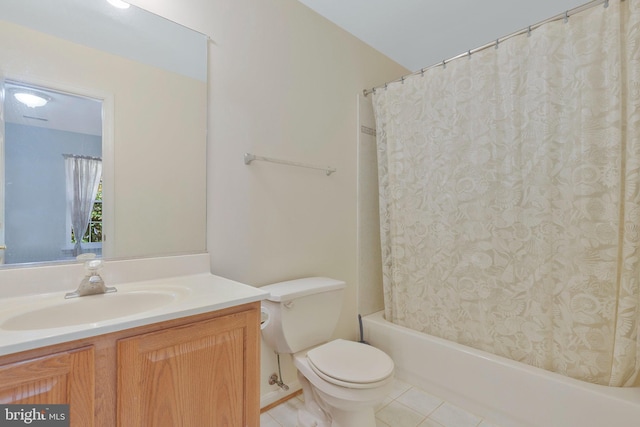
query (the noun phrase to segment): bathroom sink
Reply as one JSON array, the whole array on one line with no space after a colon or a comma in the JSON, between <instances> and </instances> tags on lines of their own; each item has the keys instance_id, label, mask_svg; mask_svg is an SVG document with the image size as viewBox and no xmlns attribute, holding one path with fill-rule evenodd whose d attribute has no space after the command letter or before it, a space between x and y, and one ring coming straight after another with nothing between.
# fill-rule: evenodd
<instances>
[{"instance_id":1,"label":"bathroom sink","mask_svg":"<svg viewBox=\"0 0 640 427\"><path fill-rule=\"evenodd\" d=\"M195 274L171 276L141 281L107 281L108 285L116 287L117 292L65 299L65 294L73 290L73 286L57 284L52 292L28 293L14 297L0 298L0 356L116 332L169 321L202 315L229 308L261 301L269 292L205 272ZM203 258L202 268L208 268L208 256ZM45 285L38 281L37 286Z\"/></svg>"},{"instance_id":2,"label":"bathroom sink","mask_svg":"<svg viewBox=\"0 0 640 427\"><path fill-rule=\"evenodd\" d=\"M70 299L62 299L58 302L50 303L40 307L22 311L8 318L0 324L0 328L9 331L21 331L47 329L94 323L141 313L163 307L174 302L184 296L185 292L179 288L174 289L152 290L132 290L125 292L119 292L87 296Z\"/></svg>"}]
</instances>

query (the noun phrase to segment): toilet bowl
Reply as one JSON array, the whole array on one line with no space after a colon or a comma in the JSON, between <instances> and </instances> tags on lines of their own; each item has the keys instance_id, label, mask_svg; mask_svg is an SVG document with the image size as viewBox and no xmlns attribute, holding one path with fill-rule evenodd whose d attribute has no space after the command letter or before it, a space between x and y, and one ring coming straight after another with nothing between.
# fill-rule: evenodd
<instances>
[{"instance_id":1,"label":"toilet bowl","mask_svg":"<svg viewBox=\"0 0 640 427\"><path fill-rule=\"evenodd\" d=\"M307 351L303 351L294 355L294 365L298 370L298 376L303 388L305 405L299 414L299 427L372 427L376 425L374 411L375 405L382 401L391 390L392 386L394 365L390 357L380 350L364 344L339 339Z\"/></svg>"},{"instance_id":2,"label":"toilet bowl","mask_svg":"<svg viewBox=\"0 0 640 427\"><path fill-rule=\"evenodd\" d=\"M298 427L375 427L374 407L391 391L394 369L393 361L386 353L369 345L341 339L330 340L340 312L344 282L322 277L311 277L264 286L262 289L270 292L270 296L262 304L262 334L266 344L278 354L291 354L302 386L305 404L298 412Z\"/></svg>"}]
</instances>

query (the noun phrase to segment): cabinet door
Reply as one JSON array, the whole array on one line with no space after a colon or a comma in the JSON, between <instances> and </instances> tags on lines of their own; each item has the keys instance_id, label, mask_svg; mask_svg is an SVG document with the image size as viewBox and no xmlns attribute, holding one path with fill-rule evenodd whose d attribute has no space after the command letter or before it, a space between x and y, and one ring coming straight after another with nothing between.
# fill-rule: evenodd
<instances>
[{"instance_id":1,"label":"cabinet door","mask_svg":"<svg viewBox=\"0 0 640 427\"><path fill-rule=\"evenodd\" d=\"M223 427L258 426L257 402L252 396L259 394L255 365L257 361L258 325L257 310L250 310L217 318L132 337L118 341L118 425L124 427L207 427ZM256 403L256 413L246 409L252 402Z\"/></svg>"},{"instance_id":2,"label":"cabinet door","mask_svg":"<svg viewBox=\"0 0 640 427\"><path fill-rule=\"evenodd\" d=\"M0 366L0 404L70 404L70 426L85 427L94 425L95 383L94 370L94 350L92 346L58 353Z\"/></svg>"}]
</instances>

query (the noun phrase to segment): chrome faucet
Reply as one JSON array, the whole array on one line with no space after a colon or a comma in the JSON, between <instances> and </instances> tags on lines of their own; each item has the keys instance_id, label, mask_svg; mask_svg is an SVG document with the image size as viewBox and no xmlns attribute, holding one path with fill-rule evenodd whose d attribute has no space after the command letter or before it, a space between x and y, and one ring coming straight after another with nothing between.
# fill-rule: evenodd
<instances>
[{"instance_id":1,"label":"chrome faucet","mask_svg":"<svg viewBox=\"0 0 640 427\"><path fill-rule=\"evenodd\" d=\"M102 277L100 276L99 271L102 265L102 260L90 259L85 264L86 275L82 280L76 291L65 294L65 298L71 298L91 295L108 293L118 291L115 287L107 287ZM79 258L77 259L87 259L87 257Z\"/></svg>"}]
</instances>

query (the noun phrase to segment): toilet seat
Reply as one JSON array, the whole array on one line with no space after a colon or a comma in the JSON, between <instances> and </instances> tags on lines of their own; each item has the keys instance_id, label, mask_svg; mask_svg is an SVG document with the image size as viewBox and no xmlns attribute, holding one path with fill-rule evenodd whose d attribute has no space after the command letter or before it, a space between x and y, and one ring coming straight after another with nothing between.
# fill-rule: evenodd
<instances>
[{"instance_id":1,"label":"toilet seat","mask_svg":"<svg viewBox=\"0 0 640 427\"><path fill-rule=\"evenodd\" d=\"M308 351L306 357L312 370L320 377L329 383L348 388L374 388L386 383L393 373L394 367L393 361L386 353L372 346L347 340L337 339Z\"/></svg>"}]
</instances>

